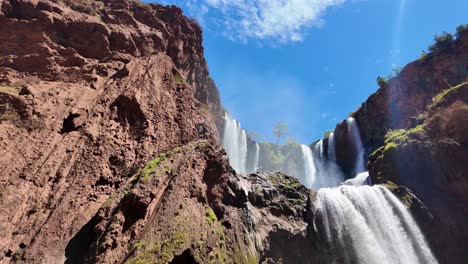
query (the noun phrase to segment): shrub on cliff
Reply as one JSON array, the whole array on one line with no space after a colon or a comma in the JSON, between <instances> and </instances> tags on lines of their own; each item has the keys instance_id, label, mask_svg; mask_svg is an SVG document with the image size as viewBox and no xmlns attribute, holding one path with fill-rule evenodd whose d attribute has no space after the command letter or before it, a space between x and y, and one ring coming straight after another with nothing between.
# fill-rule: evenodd
<instances>
[{"instance_id":1,"label":"shrub on cliff","mask_svg":"<svg viewBox=\"0 0 468 264\"><path fill-rule=\"evenodd\" d=\"M453 41L454 39L452 34L445 32L444 32L440 35L436 35L434 38L435 42L433 45L429 46L429 50L432 52L434 52L444 50L448 48Z\"/></svg>"},{"instance_id":2,"label":"shrub on cliff","mask_svg":"<svg viewBox=\"0 0 468 264\"><path fill-rule=\"evenodd\" d=\"M456 37L458 38L460 37L464 34L468 32L468 24L462 24L464 25L459 25L456 29Z\"/></svg>"}]
</instances>

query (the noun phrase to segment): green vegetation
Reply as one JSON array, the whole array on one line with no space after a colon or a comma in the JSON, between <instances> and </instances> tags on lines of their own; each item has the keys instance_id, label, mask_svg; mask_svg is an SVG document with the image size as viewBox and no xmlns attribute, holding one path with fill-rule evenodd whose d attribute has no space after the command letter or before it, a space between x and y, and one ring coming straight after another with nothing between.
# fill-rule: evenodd
<instances>
[{"instance_id":1,"label":"green vegetation","mask_svg":"<svg viewBox=\"0 0 468 264\"><path fill-rule=\"evenodd\" d=\"M249 131L248 133L247 131L247 136L251 139L258 142L259 141L261 137L259 133L255 131Z\"/></svg>"},{"instance_id":2,"label":"green vegetation","mask_svg":"<svg viewBox=\"0 0 468 264\"><path fill-rule=\"evenodd\" d=\"M383 86L387 85L387 81L389 81L384 77L380 77L380 75L377 79L377 84L378 82L379 87L385 87Z\"/></svg>"},{"instance_id":3,"label":"green vegetation","mask_svg":"<svg viewBox=\"0 0 468 264\"><path fill-rule=\"evenodd\" d=\"M132 187L136 184L141 180L147 181L151 179L152 174L155 172L158 167L159 164L181 150L182 148L179 146L165 153L160 154L158 157L150 161L146 164L144 168L140 169L136 175L132 177L131 181Z\"/></svg>"},{"instance_id":4,"label":"green vegetation","mask_svg":"<svg viewBox=\"0 0 468 264\"><path fill-rule=\"evenodd\" d=\"M177 84L183 84L185 82L184 79L179 72L176 72L174 75L174 79Z\"/></svg>"},{"instance_id":5,"label":"green vegetation","mask_svg":"<svg viewBox=\"0 0 468 264\"><path fill-rule=\"evenodd\" d=\"M286 135L287 135L288 131L288 126L284 123L280 121L275 125L273 129L273 133L277 139L276 144L278 145L281 138L282 137Z\"/></svg>"},{"instance_id":6,"label":"green vegetation","mask_svg":"<svg viewBox=\"0 0 468 264\"><path fill-rule=\"evenodd\" d=\"M217 217L216 215L210 206L206 205L205 207L206 211L206 218L209 224L212 225L217 221Z\"/></svg>"},{"instance_id":7,"label":"green vegetation","mask_svg":"<svg viewBox=\"0 0 468 264\"><path fill-rule=\"evenodd\" d=\"M276 173L278 174L275 174L268 176L267 180L271 182L273 184L277 186L280 186L289 189L293 189L299 187L301 184L297 181L295 181L290 178L286 178L286 176L280 173Z\"/></svg>"},{"instance_id":8,"label":"green vegetation","mask_svg":"<svg viewBox=\"0 0 468 264\"><path fill-rule=\"evenodd\" d=\"M0 92L13 93L17 93L19 92L19 88L15 87L7 86L1 86L0 84Z\"/></svg>"},{"instance_id":9,"label":"green vegetation","mask_svg":"<svg viewBox=\"0 0 468 264\"><path fill-rule=\"evenodd\" d=\"M383 87L387 85L390 79L391 79L399 75L403 69L403 67L394 67L392 72L390 73L385 77L378 76L377 81L378 85L381 87Z\"/></svg>"},{"instance_id":10,"label":"green vegetation","mask_svg":"<svg viewBox=\"0 0 468 264\"><path fill-rule=\"evenodd\" d=\"M23 249L19 249L18 251L13 254L12 259L14 263L21 263L24 257L24 251Z\"/></svg>"},{"instance_id":11,"label":"green vegetation","mask_svg":"<svg viewBox=\"0 0 468 264\"><path fill-rule=\"evenodd\" d=\"M254 249L245 249L238 246L234 249L233 258L233 263L238 264L257 264L260 262L258 254Z\"/></svg>"},{"instance_id":12,"label":"green vegetation","mask_svg":"<svg viewBox=\"0 0 468 264\"><path fill-rule=\"evenodd\" d=\"M64 0L65 3L73 10L79 12L84 13L95 16L96 15L97 15L96 11L93 8L90 3L79 3L73 0ZM60 1L55 1L58 2Z\"/></svg>"},{"instance_id":13,"label":"green vegetation","mask_svg":"<svg viewBox=\"0 0 468 264\"><path fill-rule=\"evenodd\" d=\"M388 131L384 138L386 139L384 141L387 145L393 143L390 147L392 147L394 143L395 145L394 147L401 142L403 142L407 140L411 135L422 133L426 130L424 125L417 125L417 126L408 130L401 129L395 130Z\"/></svg>"},{"instance_id":14,"label":"green vegetation","mask_svg":"<svg viewBox=\"0 0 468 264\"><path fill-rule=\"evenodd\" d=\"M149 246L147 242L139 242L135 244L133 248L138 251L135 255L124 263L131 264L136 264L159 263L169 263L173 259L175 255L183 246L187 240L186 236L181 232L174 232L171 236L157 244L153 246Z\"/></svg>"},{"instance_id":15,"label":"green vegetation","mask_svg":"<svg viewBox=\"0 0 468 264\"><path fill-rule=\"evenodd\" d=\"M421 53L420 58L419 56L418 60L425 60L427 56L427 52L423 50Z\"/></svg>"},{"instance_id":16,"label":"green vegetation","mask_svg":"<svg viewBox=\"0 0 468 264\"><path fill-rule=\"evenodd\" d=\"M280 166L285 161L286 157L286 156L282 154L281 147L275 144L268 142L262 143L262 151L266 152L269 157L271 162L273 166Z\"/></svg>"},{"instance_id":17,"label":"green vegetation","mask_svg":"<svg viewBox=\"0 0 468 264\"><path fill-rule=\"evenodd\" d=\"M432 52L441 51L446 49L449 48L454 39L452 34L451 34L447 32L443 32L441 35L437 35L434 37L435 43L431 45L428 49Z\"/></svg>"},{"instance_id":18,"label":"green vegetation","mask_svg":"<svg viewBox=\"0 0 468 264\"><path fill-rule=\"evenodd\" d=\"M324 133L323 137L326 138L327 138L331 135L330 134L334 132L333 130L331 130L324 132Z\"/></svg>"},{"instance_id":19,"label":"green vegetation","mask_svg":"<svg viewBox=\"0 0 468 264\"><path fill-rule=\"evenodd\" d=\"M468 32L468 24L461 24L463 25L459 25L456 29L456 37L458 38L462 36L464 34Z\"/></svg>"},{"instance_id":20,"label":"green vegetation","mask_svg":"<svg viewBox=\"0 0 468 264\"><path fill-rule=\"evenodd\" d=\"M432 99L433 103L430 106L431 108L435 106L443 100L446 96L446 95L455 91L468 84L468 82L464 82L458 85L442 91L442 92L438 94Z\"/></svg>"}]
</instances>

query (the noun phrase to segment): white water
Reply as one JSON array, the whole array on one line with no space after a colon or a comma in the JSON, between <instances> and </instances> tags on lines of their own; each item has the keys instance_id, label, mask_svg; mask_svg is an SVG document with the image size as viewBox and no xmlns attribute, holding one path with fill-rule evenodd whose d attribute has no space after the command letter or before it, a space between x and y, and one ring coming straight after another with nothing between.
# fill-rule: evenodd
<instances>
[{"instance_id":1,"label":"white water","mask_svg":"<svg viewBox=\"0 0 468 264\"><path fill-rule=\"evenodd\" d=\"M258 143L255 143L255 151L253 171L251 172L256 172L258 170L259 166L259 161L260 147Z\"/></svg>"},{"instance_id":2,"label":"white water","mask_svg":"<svg viewBox=\"0 0 468 264\"><path fill-rule=\"evenodd\" d=\"M359 186L366 185L371 185L371 181L369 176L369 172L368 171L364 171L366 172L359 173L355 178L349 179L342 183L340 184L343 185Z\"/></svg>"},{"instance_id":3,"label":"white water","mask_svg":"<svg viewBox=\"0 0 468 264\"><path fill-rule=\"evenodd\" d=\"M245 130L241 129L240 123L236 120L231 118L227 113L225 113L224 120L224 126L223 145L226 151L229 158L231 167L238 173L246 173L247 151L247 138Z\"/></svg>"},{"instance_id":4,"label":"white water","mask_svg":"<svg viewBox=\"0 0 468 264\"><path fill-rule=\"evenodd\" d=\"M307 187L311 188L316 189L324 187L336 186L344 180L344 176L339 168L334 161L331 161L324 158L323 141L321 140L316 143L313 151L306 145L301 145L302 154L304 163L304 175L300 178L302 183Z\"/></svg>"},{"instance_id":5,"label":"white water","mask_svg":"<svg viewBox=\"0 0 468 264\"><path fill-rule=\"evenodd\" d=\"M332 161L335 161L336 159L335 142L334 139L334 134L333 132L329 134L328 139L328 159Z\"/></svg>"},{"instance_id":6,"label":"white water","mask_svg":"<svg viewBox=\"0 0 468 264\"><path fill-rule=\"evenodd\" d=\"M316 218L314 224L316 229L323 231L328 246L330 263L389 264L431 264L437 262L417 225L404 205L389 191L381 186L360 186L342 185L335 188L323 188L318 190L315 205Z\"/></svg>"},{"instance_id":7,"label":"white water","mask_svg":"<svg viewBox=\"0 0 468 264\"><path fill-rule=\"evenodd\" d=\"M357 174L365 171L364 156L364 150L358 127L356 122L354 118L351 117L346 120L348 127L348 132L354 145L357 155L355 166L354 175L358 175Z\"/></svg>"},{"instance_id":8,"label":"white water","mask_svg":"<svg viewBox=\"0 0 468 264\"><path fill-rule=\"evenodd\" d=\"M302 154L304 163L304 176L302 180L302 183L309 188L312 187L315 181L315 177L316 169L314 163L314 161L312 151L307 145L301 145Z\"/></svg>"}]
</instances>

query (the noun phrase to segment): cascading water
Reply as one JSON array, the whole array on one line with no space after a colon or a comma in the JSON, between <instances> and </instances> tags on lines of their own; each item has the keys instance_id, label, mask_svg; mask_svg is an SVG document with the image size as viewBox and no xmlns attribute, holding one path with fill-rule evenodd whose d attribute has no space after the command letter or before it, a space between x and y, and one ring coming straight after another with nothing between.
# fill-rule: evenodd
<instances>
[{"instance_id":1,"label":"cascading water","mask_svg":"<svg viewBox=\"0 0 468 264\"><path fill-rule=\"evenodd\" d=\"M348 127L348 132L354 145L357 157L356 158L354 173L354 175L356 175L361 172L365 172L364 155L364 150L358 127L356 122L354 118L351 117L346 120Z\"/></svg>"},{"instance_id":2,"label":"cascading water","mask_svg":"<svg viewBox=\"0 0 468 264\"><path fill-rule=\"evenodd\" d=\"M241 129L240 123L236 120L231 118L227 113L225 113L224 120L224 125L223 146L226 151L230 161L230 164L237 172L242 173L246 173L247 151L247 138L245 130Z\"/></svg>"},{"instance_id":3,"label":"cascading water","mask_svg":"<svg viewBox=\"0 0 468 264\"><path fill-rule=\"evenodd\" d=\"M301 145L302 154L304 163L304 175L302 181L303 184L308 187L312 187L315 181L315 176L316 170L313 157L312 151L309 147L305 145Z\"/></svg>"},{"instance_id":4,"label":"cascading water","mask_svg":"<svg viewBox=\"0 0 468 264\"><path fill-rule=\"evenodd\" d=\"M314 160L315 172L315 180L311 186L315 189L326 187L336 186L344 180L344 176L341 171L337 164L336 164L334 160L326 159L325 156L323 144L323 140L316 143L313 153L316 157Z\"/></svg>"},{"instance_id":5,"label":"cascading water","mask_svg":"<svg viewBox=\"0 0 468 264\"><path fill-rule=\"evenodd\" d=\"M254 163L253 170L252 172L256 172L258 170L259 162L260 147L258 143L255 143L255 153L254 160L253 165Z\"/></svg>"},{"instance_id":6,"label":"cascading water","mask_svg":"<svg viewBox=\"0 0 468 264\"><path fill-rule=\"evenodd\" d=\"M335 161L336 159L335 142L334 139L334 134L333 132L329 134L328 139L328 159L332 161Z\"/></svg>"},{"instance_id":7,"label":"cascading water","mask_svg":"<svg viewBox=\"0 0 468 264\"><path fill-rule=\"evenodd\" d=\"M314 225L319 234L324 235L327 244L326 249L326 255L329 263L370 264L380 263L387 264L428 264L437 262L417 225L404 205L392 193L382 186L356 186L367 175L362 173L360 179L349 185L344 185L334 188L323 188L318 190L314 205L315 217Z\"/></svg>"}]
</instances>

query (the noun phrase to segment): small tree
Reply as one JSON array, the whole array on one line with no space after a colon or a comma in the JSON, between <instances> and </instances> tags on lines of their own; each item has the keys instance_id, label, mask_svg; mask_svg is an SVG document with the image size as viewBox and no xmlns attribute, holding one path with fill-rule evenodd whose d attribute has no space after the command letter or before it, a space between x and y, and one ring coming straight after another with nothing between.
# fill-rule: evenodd
<instances>
[{"instance_id":1,"label":"small tree","mask_svg":"<svg viewBox=\"0 0 468 264\"><path fill-rule=\"evenodd\" d=\"M248 137L253 140L257 142L259 141L261 137L259 133L255 131L250 131L248 132L247 133Z\"/></svg>"},{"instance_id":2,"label":"small tree","mask_svg":"<svg viewBox=\"0 0 468 264\"><path fill-rule=\"evenodd\" d=\"M440 51L449 48L451 43L453 42L453 35L449 33L445 32L444 31L441 35L437 35L434 37L435 43L429 47L429 49L431 52Z\"/></svg>"},{"instance_id":3,"label":"small tree","mask_svg":"<svg viewBox=\"0 0 468 264\"><path fill-rule=\"evenodd\" d=\"M462 24L464 25L459 25L456 29L456 37L458 38L460 37L464 34L468 32L468 24Z\"/></svg>"},{"instance_id":4,"label":"small tree","mask_svg":"<svg viewBox=\"0 0 468 264\"><path fill-rule=\"evenodd\" d=\"M288 126L284 123L280 121L274 126L273 133L276 137L277 139L276 144L278 145L281 138L282 137L286 135L287 135L288 130Z\"/></svg>"}]
</instances>

